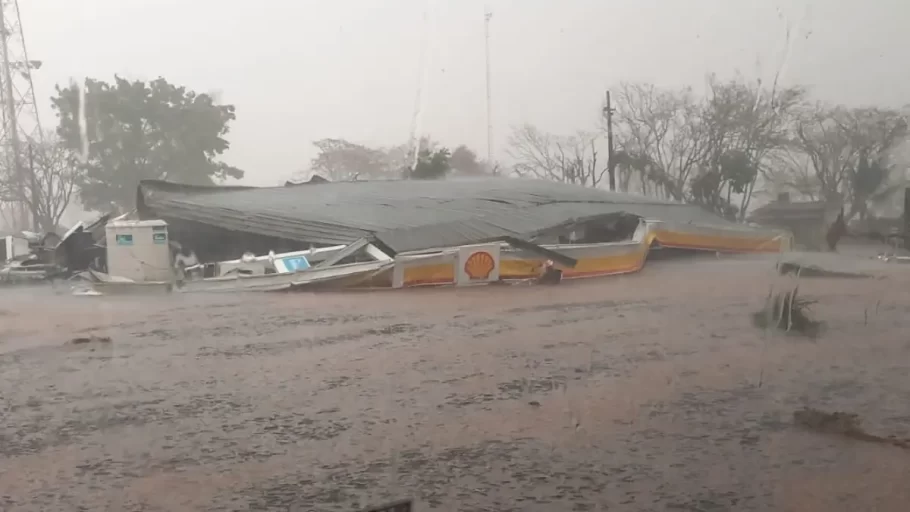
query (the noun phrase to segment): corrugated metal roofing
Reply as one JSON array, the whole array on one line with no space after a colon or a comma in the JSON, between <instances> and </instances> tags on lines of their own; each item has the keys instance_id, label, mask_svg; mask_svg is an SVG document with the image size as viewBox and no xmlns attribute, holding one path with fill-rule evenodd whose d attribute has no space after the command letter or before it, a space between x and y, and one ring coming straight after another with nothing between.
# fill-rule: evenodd
<instances>
[{"instance_id":1,"label":"corrugated metal roofing","mask_svg":"<svg viewBox=\"0 0 910 512\"><path fill-rule=\"evenodd\" d=\"M840 210L840 204L819 201L805 202L787 202L775 201L762 206L756 209L749 215L748 220L759 224L789 222L803 220L822 220L827 216Z\"/></svg>"},{"instance_id":2,"label":"corrugated metal roofing","mask_svg":"<svg viewBox=\"0 0 910 512\"><path fill-rule=\"evenodd\" d=\"M188 220L235 230L317 243L334 244L350 243L360 238L375 237L397 252L467 244L503 236L526 238L529 234L576 219L612 213L624 212L655 220L730 226L729 222L695 206L547 181L499 178L435 181L428 180L339 182L290 187L260 188L187 187L163 182L143 182L140 186L140 208L162 217Z\"/></svg>"}]
</instances>

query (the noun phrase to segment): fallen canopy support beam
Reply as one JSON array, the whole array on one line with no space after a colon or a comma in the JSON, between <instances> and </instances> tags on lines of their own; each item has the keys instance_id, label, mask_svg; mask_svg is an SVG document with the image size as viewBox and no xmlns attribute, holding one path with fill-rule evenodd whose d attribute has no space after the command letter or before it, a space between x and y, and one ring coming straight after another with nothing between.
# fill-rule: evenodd
<instances>
[{"instance_id":1,"label":"fallen canopy support beam","mask_svg":"<svg viewBox=\"0 0 910 512\"><path fill-rule=\"evenodd\" d=\"M312 268L323 268L330 267L347 257L353 255L370 244L370 240L365 238L361 238L350 244L330 257L317 264Z\"/></svg>"},{"instance_id":2,"label":"fallen canopy support beam","mask_svg":"<svg viewBox=\"0 0 910 512\"><path fill-rule=\"evenodd\" d=\"M575 259L558 252L551 250L530 242L513 237L503 237L499 240L506 242L516 248L528 251L546 258L565 267L574 268L579 262Z\"/></svg>"}]
</instances>

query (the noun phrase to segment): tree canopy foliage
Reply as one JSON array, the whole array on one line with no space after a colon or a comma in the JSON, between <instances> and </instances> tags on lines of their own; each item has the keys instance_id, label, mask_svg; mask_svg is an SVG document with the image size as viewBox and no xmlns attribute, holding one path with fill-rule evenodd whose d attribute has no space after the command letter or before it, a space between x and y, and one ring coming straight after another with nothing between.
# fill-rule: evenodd
<instances>
[{"instance_id":1,"label":"tree canopy foliage","mask_svg":"<svg viewBox=\"0 0 910 512\"><path fill-rule=\"evenodd\" d=\"M317 156L311 161L310 171L331 181L348 181L357 179L361 176L374 178L386 177L392 172L393 162L386 151L367 147L341 139L328 138L319 140L313 143L318 150Z\"/></svg>"},{"instance_id":2,"label":"tree canopy foliage","mask_svg":"<svg viewBox=\"0 0 910 512\"><path fill-rule=\"evenodd\" d=\"M216 183L229 178L242 179L244 171L221 162L218 158L230 147L225 137L229 131L229 123L235 119L234 106L217 104L210 95L197 93L160 78L149 82L128 80L115 76L113 83L88 78L84 85L84 113L80 98L82 85L58 86L51 102L59 121L57 130L64 148L78 155L82 163L82 172L78 183L80 196L85 207L93 210L128 209L134 206L137 187L142 179L164 179L181 183L202 185ZM85 134L80 126L83 114Z\"/></svg>"},{"instance_id":3,"label":"tree canopy foliage","mask_svg":"<svg viewBox=\"0 0 910 512\"><path fill-rule=\"evenodd\" d=\"M461 145L456 147L450 156L449 161L452 169L464 175L483 175L491 172L486 163L479 160L476 153L465 145Z\"/></svg>"},{"instance_id":4,"label":"tree canopy foliage","mask_svg":"<svg viewBox=\"0 0 910 512\"><path fill-rule=\"evenodd\" d=\"M452 170L451 161L451 156L447 148L441 148L434 151L427 149L420 150L417 162L413 169L407 169L405 176L411 179L442 179Z\"/></svg>"},{"instance_id":5,"label":"tree canopy foliage","mask_svg":"<svg viewBox=\"0 0 910 512\"><path fill-rule=\"evenodd\" d=\"M318 140L313 143L318 151L316 156L311 160L309 168L303 174L318 175L333 181L343 181L375 179L440 179L454 172L464 175L482 175L490 172L488 163L478 159L476 153L465 145L458 145L453 152L428 137L423 137L417 143L417 157L415 162L414 153L415 149L407 144L384 148L376 148L338 138L329 138Z\"/></svg>"}]
</instances>

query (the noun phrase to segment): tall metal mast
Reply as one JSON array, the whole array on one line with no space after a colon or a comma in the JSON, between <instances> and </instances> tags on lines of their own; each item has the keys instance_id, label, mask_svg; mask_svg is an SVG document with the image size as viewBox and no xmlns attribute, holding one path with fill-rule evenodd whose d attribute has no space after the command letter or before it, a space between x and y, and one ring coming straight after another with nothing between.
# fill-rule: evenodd
<instances>
[{"instance_id":1,"label":"tall metal mast","mask_svg":"<svg viewBox=\"0 0 910 512\"><path fill-rule=\"evenodd\" d=\"M423 12L423 31L418 63L417 85L416 89L415 106L412 119L411 131L409 141L409 150L408 157L413 159L408 167L410 173L414 172L419 162L421 147L421 131L422 113L425 101L424 93L429 77L427 61L429 42L432 35L429 26L429 21L434 0L427 0Z\"/></svg>"},{"instance_id":2,"label":"tall metal mast","mask_svg":"<svg viewBox=\"0 0 910 512\"><path fill-rule=\"evenodd\" d=\"M29 59L17 0L0 0L0 83L0 100L3 124L0 128L0 150L5 153L9 172L16 191L18 216L15 221L18 229L25 229L30 223L26 198L35 196L27 176L29 172L23 165L23 149L35 143L43 143L43 136L31 73L31 70L40 68L42 62Z\"/></svg>"},{"instance_id":3,"label":"tall metal mast","mask_svg":"<svg viewBox=\"0 0 910 512\"><path fill-rule=\"evenodd\" d=\"M492 113L491 67L490 48L490 23L492 16L492 12L488 4L485 8L485 13L484 17L485 23L485 56L486 108L487 134L487 163L491 168L495 168L493 158L493 136Z\"/></svg>"}]
</instances>

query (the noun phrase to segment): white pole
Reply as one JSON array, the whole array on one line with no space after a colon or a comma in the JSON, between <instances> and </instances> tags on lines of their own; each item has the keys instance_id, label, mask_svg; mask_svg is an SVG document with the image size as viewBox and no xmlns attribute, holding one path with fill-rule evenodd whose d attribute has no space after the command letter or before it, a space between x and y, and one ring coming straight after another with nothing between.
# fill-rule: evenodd
<instances>
[{"instance_id":1,"label":"white pole","mask_svg":"<svg viewBox=\"0 0 910 512\"><path fill-rule=\"evenodd\" d=\"M493 159L493 137L492 114L491 70L490 45L490 22L493 15L488 4L485 9L485 58L486 106L487 136L487 165L493 168L494 164Z\"/></svg>"},{"instance_id":2,"label":"white pole","mask_svg":"<svg viewBox=\"0 0 910 512\"><path fill-rule=\"evenodd\" d=\"M413 174L419 161L420 145L422 129L422 115L426 102L425 90L429 79L429 68L427 60L432 58L430 46L433 35L430 23L433 14L434 0L427 0L423 15L423 32L418 67L418 81L415 102L415 108L412 120L410 143L413 152L410 170Z\"/></svg>"}]
</instances>

